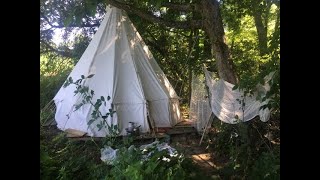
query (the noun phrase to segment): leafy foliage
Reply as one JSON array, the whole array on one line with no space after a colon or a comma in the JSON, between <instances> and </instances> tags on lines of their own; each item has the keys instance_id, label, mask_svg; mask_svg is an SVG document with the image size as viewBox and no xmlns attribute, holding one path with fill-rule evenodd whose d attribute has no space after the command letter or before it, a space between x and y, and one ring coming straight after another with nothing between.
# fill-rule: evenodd
<instances>
[{"instance_id":1,"label":"leafy foliage","mask_svg":"<svg viewBox=\"0 0 320 180\"><path fill-rule=\"evenodd\" d=\"M158 151L154 148L150 148L155 151L148 160L143 160L143 155L149 153L150 151L141 152L138 148L122 148L119 153L119 157L116 161L111 171L110 176L116 179L169 179L176 179L178 174L180 178L185 178L185 173L181 167L181 163L184 159L181 157L172 157L168 156L168 152L166 150Z\"/></svg>"},{"instance_id":2,"label":"leafy foliage","mask_svg":"<svg viewBox=\"0 0 320 180\"><path fill-rule=\"evenodd\" d=\"M57 56L53 54L49 54L47 55L42 55L40 58L40 109L42 109L52 100L54 96L62 85L64 81L67 77L71 70L73 66L73 62L69 59L63 58L57 58Z\"/></svg>"},{"instance_id":3,"label":"leafy foliage","mask_svg":"<svg viewBox=\"0 0 320 180\"><path fill-rule=\"evenodd\" d=\"M72 59L58 57L56 54L51 53L42 55L41 54L40 61L40 125L55 117L54 116L55 110L53 105L52 100L67 77L71 70L73 66Z\"/></svg>"},{"instance_id":4,"label":"leafy foliage","mask_svg":"<svg viewBox=\"0 0 320 180\"><path fill-rule=\"evenodd\" d=\"M124 138L123 140L119 140L119 144L114 148L119 148L119 153L115 162L112 166L102 162L99 158L100 156L100 146L102 146L102 142L88 141L84 142L80 142L69 140L63 134L53 137L48 137L47 132L42 129L40 136L40 179L87 179L91 180L98 179L148 179L152 178L157 179L204 179L209 178L202 174L204 173L190 160L179 153L171 157L166 150L158 151L155 146L147 148L144 152L138 149L140 148L127 148L133 143L132 138ZM151 152L152 152L147 159L144 158Z\"/></svg>"},{"instance_id":5,"label":"leafy foliage","mask_svg":"<svg viewBox=\"0 0 320 180\"><path fill-rule=\"evenodd\" d=\"M251 174L249 175L249 179L268 179L273 180L280 179L280 161L279 157L271 153L263 152L261 155L256 161L253 166L253 168Z\"/></svg>"},{"instance_id":6,"label":"leafy foliage","mask_svg":"<svg viewBox=\"0 0 320 180\"><path fill-rule=\"evenodd\" d=\"M228 163L224 167L219 170L220 174L227 179L235 178L256 179L263 179L263 175L270 176L266 178L270 178L279 179L279 169L280 165L279 160L280 154L279 149L279 145L276 145L270 142L271 140L262 135L271 133L268 125L258 120L251 120L253 121L243 122L236 124L229 124L221 123L218 121L214 122L213 126L215 131L209 133L209 144L219 157L229 158Z\"/></svg>"},{"instance_id":7,"label":"leafy foliage","mask_svg":"<svg viewBox=\"0 0 320 180\"><path fill-rule=\"evenodd\" d=\"M83 75L81 75L81 78L75 81L70 77L66 80L63 86L65 88L72 84L72 85L76 85L75 91L74 92L75 96L79 94L82 99L80 103L79 104L75 104L75 111L79 110L82 106L88 104L94 107L93 108L91 115L91 119L87 122L88 126L88 129L94 122L99 131L104 128L108 130L109 134L109 136L114 137L116 137L119 133L118 125L114 125L113 123L109 124L107 119L109 116L113 117L113 115L116 111L113 110L113 104L111 104L111 108L109 108L108 112L104 114L101 112L100 108L102 105L107 106L107 104L105 99L102 95L100 98L96 98L96 102L93 101L93 96L95 95L94 91L89 88L89 87L84 85L84 81L89 78L93 78L94 74L91 74L86 77ZM107 98L108 102L110 100L110 96L108 96ZM66 116L70 117L70 113Z\"/></svg>"},{"instance_id":8,"label":"leafy foliage","mask_svg":"<svg viewBox=\"0 0 320 180\"><path fill-rule=\"evenodd\" d=\"M99 158L99 149L97 148L96 144L91 141L84 142L77 142L68 140L63 133L59 135L51 137L48 133L48 129L41 129L40 138L40 179L59 179L63 180L70 179L101 179L104 175L108 173L109 168L102 163Z\"/></svg>"}]
</instances>

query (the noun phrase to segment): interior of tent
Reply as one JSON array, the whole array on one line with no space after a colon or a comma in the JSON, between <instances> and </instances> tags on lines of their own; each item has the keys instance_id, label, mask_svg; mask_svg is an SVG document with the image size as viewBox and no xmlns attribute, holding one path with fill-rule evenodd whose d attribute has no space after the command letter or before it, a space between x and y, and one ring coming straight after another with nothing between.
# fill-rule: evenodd
<instances>
[{"instance_id":1,"label":"interior of tent","mask_svg":"<svg viewBox=\"0 0 320 180\"><path fill-rule=\"evenodd\" d=\"M116 125L120 135L125 135L133 122L143 134L157 127L172 127L181 121L179 102L179 98L173 88L136 29L124 11L114 7L107 7L107 11L105 16L92 40L67 79L78 80L81 76L86 77L93 75L91 78L84 79L82 86L86 86L95 93L91 100L94 102L103 96L105 100L110 97L98 110L103 114L107 114L111 109L115 112L113 116L109 115L106 121L109 126ZM62 86L54 98L56 109L55 118L58 128L65 131L70 129L86 133L88 136L103 137L110 134L110 129L106 128L99 128L99 120L91 123L93 107L91 103L87 103L75 110L76 105L82 102L82 96L74 93L77 87L72 84L66 87Z\"/></svg>"}]
</instances>

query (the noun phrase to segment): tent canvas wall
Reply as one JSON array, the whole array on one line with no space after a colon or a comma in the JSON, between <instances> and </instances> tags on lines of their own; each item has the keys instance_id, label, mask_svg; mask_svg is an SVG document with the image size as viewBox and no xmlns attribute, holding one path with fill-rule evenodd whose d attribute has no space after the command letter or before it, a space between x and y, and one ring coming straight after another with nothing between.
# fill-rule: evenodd
<instances>
[{"instance_id":1,"label":"tent canvas wall","mask_svg":"<svg viewBox=\"0 0 320 180\"><path fill-rule=\"evenodd\" d=\"M116 112L113 117L108 116L108 124L118 124L121 135L127 134L125 130L128 126L129 122L133 122L140 127L140 132L148 132L150 129L147 118L154 122L154 127L171 127L181 121L179 105L179 98L168 80L134 26L124 11L114 7L108 8L104 19L95 35L80 59L68 77L72 77L75 80L79 79L81 75L87 76L91 74L95 75L91 78L87 80L83 83L95 92L93 100L94 101L101 96L112 97L105 107L100 106L100 111L104 113L108 112L112 103ZM73 129L85 132L90 136L102 137L110 134L106 128L99 131L95 124L88 125L93 107L89 103L74 112L75 104L81 102L80 96L74 96L75 85L70 85L65 88L61 87L54 99L57 108L55 118L58 128L62 130Z\"/></svg>"}]
</instances>

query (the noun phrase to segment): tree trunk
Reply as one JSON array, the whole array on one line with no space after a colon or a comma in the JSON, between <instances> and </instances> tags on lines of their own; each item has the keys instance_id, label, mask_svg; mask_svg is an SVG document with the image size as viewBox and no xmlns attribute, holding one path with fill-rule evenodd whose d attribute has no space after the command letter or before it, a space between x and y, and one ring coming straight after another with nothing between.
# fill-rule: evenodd
<instances>
[{"instance_id":1,"label":"tree trunk","mask_svg":"<svg viewBox=\"0 0 320 180\"><path fill-rule=\"evenodd\" d=\"M266 54L267 54L267 29L264 25L262 21L261 13L257 12L259 11L254 11L253 14L254 19L257 31L260 54L262 56Z\"/></svg>"},{"instance_id":2,"label":"tree trunk","mask_svg":"<svg viewBox=\"0 0 320 180\"><path fill-rule=\"evenodd\" d=\"M266 1L266 3L264 6L265 10L264 11L265 12L263 15L263 10L261 9L260 5L260 1L253 1L253 5L252 14L254 18L255 25L257 30L259 47L260 55L262 56L266 54L268 54L268 44L267 31L269 15L270 9L272 4L270 1Z\"/></svg>"},{"instance_id":3,"label":"tree trunk","mask_svg":"<svg viewBox=\"0 0 320 180\"><path fill-rule=\"evenodd\" d=\"M188 62L188 89L187 94L188 101L189 105L191 101L192 89L192 77L193 73L192 70L195 63L194 63L198 58L199 60L199 53L196 52L199 52L199 37L198 39L199 34L199 30L197 28L196 30L192 30L192 31L189 38L189 52L188 57L191 61ZM197 53L192 54L193 52L194 51Z\"/></svg>"},{"instance_id":4,"label":"tree trunk","mask_svg":"<svg viewBox=\"0 0 320 180\"><path fill-rule=\"evenodd\" d=\"M189 63L188 68L188 86L187 99L188 97L187 101L190 106L191 101L192 89L192 68L193 68Z\"/></svg>"},{"instance_id":5,"label":"tree trunk","mask_svg":"<svg viewBox=\"0 0 320 180\"><path fill-rule=\"evenodd\" d=\"M203 26L205 31L208 35L212 45L212 52L216 61L219 77L232 84L236 84L238 81L237 75L236 75L233 62L230 58L229 49L225 41L225 36L224 31L223 24L220 12L219 3L215 0L202 0L198 10L202 15L204 22Z\"/></svg>"},{"instance_id":6,"label":"tree trunk","mask_svg":"<svg viewBox=\"0 0 320 180\"><path fill-rule=\"evenodd\" d=\"M272 35L271 44L269 48L270 53L271 52L278 48L280 44L279 39L280 39L279 35L280 37L280 7L278 7L277 11L277 15L276 22L274 27L274 31Z\"/></svg>"}]
</instances>

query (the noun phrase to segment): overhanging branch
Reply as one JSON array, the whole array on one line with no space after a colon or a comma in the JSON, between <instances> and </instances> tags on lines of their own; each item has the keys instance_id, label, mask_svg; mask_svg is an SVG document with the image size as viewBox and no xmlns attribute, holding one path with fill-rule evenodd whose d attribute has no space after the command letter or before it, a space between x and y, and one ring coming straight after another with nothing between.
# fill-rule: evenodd
<instances>
[{"instance_id":1,"label":"overhanging branch","mask_svg":"<svg viewBox=\"0 0 320 180\"><path fill-rule=\"evenodd\" d=\"M41 12L40 13L41 17L52 27L50 28L75 28L90 27L97 27L101 24L99 23L92 23L94 24L86 23L82 23L81 25L77 25L73 23L69 24L71 25L65 26L62 24L57 25L53 25L47 17Z\"/></svg>"},{"instance_id":2,"label":"overhanging branch","mask_svg":"<svg viewBox=\"0 0 320 180\"><path fill-rule=\"evenodd\" d=\"M71 24L67 26L61 25L54 25L51 27L56 28L80 28L89 27L87 28L97 27L101 24L100 23L96 23L92 24L88 23L84 23L80 25Z\"/></svg>"},{"instance_id":3,"label":"overhanging branch","mask_svg":"<svg viewBox=\"0 0 320 180\"><path fill-rule=\"evenodd\" d=\"M61 56L69 58L72 58L73 57L72 54L66 51L62 51L55 48L51 46L51 45L44 41L40 41L40 43L44 45L47 50L45 51L44 51L40 49L40 53L45 53L52 52L56 53Z\"/></svg>"},{"instance_id":4,"label":"overhanging branch","mask_svg":"<svg viewBox=\"0 0 320 180\"><path fill-rule=\"evenodd\" d=\"M150 12L146 12L139 9L131 6L127 4L113 0L109 0L108 3L113 6L117 7L117 8L125 10L127 12L132 13L144 19L154 23L158 23L166 26L175 28L184 29L201 28L202 24L202 21L200 20L180 21L174 21L164 20L164 19L151 14Z\"/></svg>"},{"instance_id":5,"label":"overhanging branch","mask_svg":"<svg viewBox=\"0 0 320 180\"><path fill-rule=\"evenodd\" d=\"M175 3L163 2L161 5L165 7L166 7L176 10L183 11L187 11L191 12L195 11L195 4L181 4Z\"/></svg>"}]
</instances>

